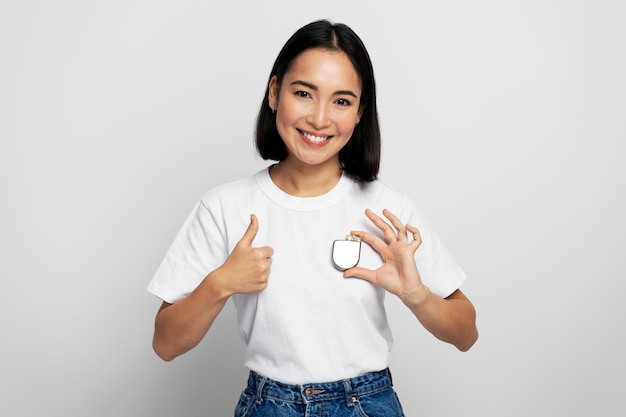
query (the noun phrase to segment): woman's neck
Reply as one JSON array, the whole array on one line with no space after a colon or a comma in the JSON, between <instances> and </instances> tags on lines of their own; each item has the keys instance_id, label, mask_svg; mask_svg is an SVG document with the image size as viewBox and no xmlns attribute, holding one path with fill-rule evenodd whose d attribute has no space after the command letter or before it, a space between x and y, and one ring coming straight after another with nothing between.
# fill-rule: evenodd
<instances>
[{"instance_id":1,"label":"woman's neck","mask_svg":"<svg viewBox=\"0 0 626 417\"><path fill-rule=\"evenodd\" d=\"M272 180L281 190L290 195L298 197L313 197L325 194L337 185L342 175L342 170L339 161L332 161L319 165L311 165L292 163L288 158L271 167L270 176Z\"/></svg>"}]
</instances>

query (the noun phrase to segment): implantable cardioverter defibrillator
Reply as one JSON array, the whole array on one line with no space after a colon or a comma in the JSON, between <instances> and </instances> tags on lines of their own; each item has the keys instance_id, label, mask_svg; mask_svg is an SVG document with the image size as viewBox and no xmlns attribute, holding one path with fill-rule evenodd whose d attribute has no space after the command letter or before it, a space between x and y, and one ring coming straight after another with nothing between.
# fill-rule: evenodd
<instances>
[{"instance_id":1,"label":"implantable cardioverter defibrillator","mask_svg":"<svg viewBox=\"0 0 626 417\"><path fill-rule=\"evenodd\" d=\"M345 239L335 240L332 247L332 260L334 267L341 271L344 271L356 266L360 260L361 242L358 236L352 235L347 235Z\"/></svg>"}]
</instances>

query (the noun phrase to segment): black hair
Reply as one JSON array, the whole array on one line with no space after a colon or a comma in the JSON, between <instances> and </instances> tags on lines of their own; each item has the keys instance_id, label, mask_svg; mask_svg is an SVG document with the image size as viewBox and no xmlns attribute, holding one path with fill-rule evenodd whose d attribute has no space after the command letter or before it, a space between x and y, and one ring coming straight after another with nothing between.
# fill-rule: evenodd
<instances>
[{"instance_id":1,"label":"black hair","mask_svg":"<svg viewBox=\"0 0 626 417\"><path fill-rule=\"evenodd\" d=\"M318 20L303 26L290 37L277 56L270 74L265 94L258 114L256 126L256 148L263 159L281 161L287 157L287 150L277 130L275 115L269 105L269 82L275 75L279 86L295 60L301 53L309 49L318 48L345 53L353 65L361 82L360 119L349 142L339 151L339 159L344 170L360 181L367 182L375 180L378 175L381 151L380 130L376 102L375 82L372 64L368 53L363 43L356 33L347 25L326 20Z\"/></svg>"}]
</instances>

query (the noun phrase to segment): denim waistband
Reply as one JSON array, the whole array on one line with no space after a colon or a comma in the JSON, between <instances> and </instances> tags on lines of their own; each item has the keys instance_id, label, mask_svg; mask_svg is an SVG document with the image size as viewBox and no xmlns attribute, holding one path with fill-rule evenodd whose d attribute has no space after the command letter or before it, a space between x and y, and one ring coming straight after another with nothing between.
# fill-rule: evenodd
<instances>
[{"instance_id":1,"label":"denim waistband","mask_svg":"<svg viewBox=\"0 0 626 417\"><path fill-rule=\"evenodd\" d=\"M270 379L259 374L254 371L250 371L248 382L248 387L256 393L255 398L257 402L265 398L273 398L279 400L296 403L306 403L333 400L344 398L349 403L354 401L353 396L371 393L392 386L391 374L388 368L381 371L368 373L352 378L333 382L302 384L286 384Z\"/></svg>"}]
</instances>

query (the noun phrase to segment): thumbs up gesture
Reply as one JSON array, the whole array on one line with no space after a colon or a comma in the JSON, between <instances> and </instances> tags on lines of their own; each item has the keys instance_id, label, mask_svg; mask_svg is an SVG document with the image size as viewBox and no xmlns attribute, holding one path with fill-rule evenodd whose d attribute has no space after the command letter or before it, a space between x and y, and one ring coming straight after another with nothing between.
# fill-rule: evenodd
<instances>
[{"instance_id":1,"label":"thumbs up gesture","mask_svg":"<svg viewBox=\"0 0 626 417\"><path fill-rule=\"evenodd\" d=\"M250 225L225 262L220 268L225 278L223 281L224 289L229 295L255 293L262 291L267 285L272 257L274 252L272 248L268 246L260 247L253 247L253 242L257 234L259 226L257 217L251 213L250 221Z\"/></svg>"}]
</instances>

